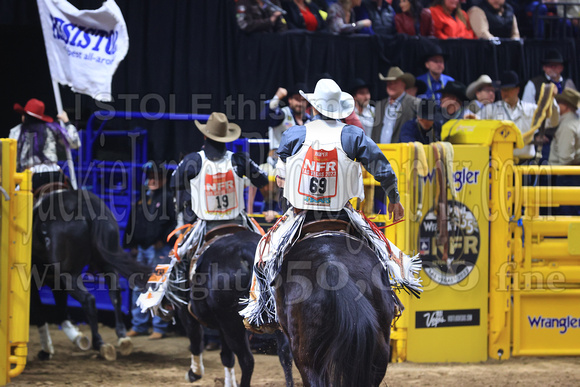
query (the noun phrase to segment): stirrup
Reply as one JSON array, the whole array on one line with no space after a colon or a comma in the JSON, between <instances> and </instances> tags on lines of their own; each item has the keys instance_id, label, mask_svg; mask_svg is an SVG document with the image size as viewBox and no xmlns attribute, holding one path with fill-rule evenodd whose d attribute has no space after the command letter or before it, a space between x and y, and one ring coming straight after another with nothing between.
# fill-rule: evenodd
<instances>
[{"instance_id":1,"label":"stirrup","mask_svg":"<svg viewBox=\"0 0 580 387\"><path fill-rule=\"evenodd\" d=\"M248 331L259 334L274 334L277 330L281 329L277 323L266 323L259 326L253 324L249 322L247 318L244 318L243 321L245 327Z\"/></svg>"}]
</instances>

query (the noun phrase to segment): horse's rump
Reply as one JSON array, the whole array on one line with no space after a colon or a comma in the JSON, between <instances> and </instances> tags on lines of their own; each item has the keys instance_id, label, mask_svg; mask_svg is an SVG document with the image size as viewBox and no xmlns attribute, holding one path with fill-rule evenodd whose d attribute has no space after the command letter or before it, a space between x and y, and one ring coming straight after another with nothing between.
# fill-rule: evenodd
<instances>
[{"instance_id":1,"label":"horse's rump","mask_svg":"<svg viewBox=\"0 0 580 387\"><path fill-rule=\"evenodd\" d=\"M242 231L236 233L220 237L203 252L198 259L195 271L191 278L191 311L198 320L206 325L212 326L217 325L217 319L221 318L224 311L239 311L241 308L239 304L240 300L248 295L256 246L260 239L260 235L249 231Z\"/></svg>"},{"instance_id":2,"label":"horse's rump","mask_svg":"<svg viewBox=\"0 0 580 387\"><path fill-rule=\"evenodd\" d=\"M359 240L343 233L330 232L304 239L296 243L287 253L276 286L276 301L280 323L290 339L295 359L304 379L313 385L354 386L378 385L385 373L389 355L390 324L394 313L394 302L387 274L372 250Z\"/></svg>"}]
</instances>

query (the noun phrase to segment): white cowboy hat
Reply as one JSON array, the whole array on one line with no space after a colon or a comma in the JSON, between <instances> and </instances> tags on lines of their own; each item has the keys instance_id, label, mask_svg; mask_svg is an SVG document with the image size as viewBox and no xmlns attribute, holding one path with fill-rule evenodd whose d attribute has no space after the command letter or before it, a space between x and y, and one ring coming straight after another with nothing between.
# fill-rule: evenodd
<instances>
[{"instance_id":1,"label":"white cowboy hat","mask_svg":"<svg viewBox=\"0 0 580 387\"><path fill-rule=\"evenodd\" d=\"M195 119L195 123L199 130L207 137L218 142L227 143L235 140L239 138L241 134L241 129L238 125L228 122L227 116L223 113L213 112L207 120L207 124L204 125Z\"/></svg>"},{"instance_id":2,"label":"white cowboy hat","mask_svg":"<svg viewBox=\"0 0 580 387\"><path fill-rule=\"evenodd\" d=\"M473 100L477 97L475 97L475 93L483 86L488 84L493 86L493 82L489 75L482 74L477 80L473 82L467 87L466 96L467 96L469 100Z\"/></svg>"},{"instance_id":3,"label":"white cowboy hat","mask_svg":"<svg viewBox=\"0 0 580 387\"><path fill-rule=\"evenodd\" d=\"M349 93L343 92L335 81L331 79L321 79L317 82L314 93L306 93L300 89L300 94L319 112L325 116L334 119L342 119L351 115L354 110L354 99Z\"/></svg>"}]
</instances>

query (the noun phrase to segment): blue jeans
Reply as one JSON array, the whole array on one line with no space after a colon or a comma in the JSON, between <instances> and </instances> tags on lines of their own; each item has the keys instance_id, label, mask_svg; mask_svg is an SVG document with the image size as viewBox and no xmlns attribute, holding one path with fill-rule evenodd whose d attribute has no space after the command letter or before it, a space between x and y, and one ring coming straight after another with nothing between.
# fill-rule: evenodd
<instances>
[{"instance_id":1,"label":"blue jeans","mask_svg":"<svg viewBox=\"0 0 580 387\"><path fill-rule=\"evenodd\" d=\"M141 289L133 289L132 296L132 330L139 333L147 333L151 316L150 312L142 313L140 307L136 306L136 302L141 293ZM167 257L172 247L165 245L160 249L156 249L153 245L146 248L139 247L139 251L137 257L137 261L142 262L151 266L158 264L164 259L168 264ZM163 321L159 316L153 316L152 321L153 331L158 333L165 334L169 325L169 322Z\"/></svg>"}]
</instances>

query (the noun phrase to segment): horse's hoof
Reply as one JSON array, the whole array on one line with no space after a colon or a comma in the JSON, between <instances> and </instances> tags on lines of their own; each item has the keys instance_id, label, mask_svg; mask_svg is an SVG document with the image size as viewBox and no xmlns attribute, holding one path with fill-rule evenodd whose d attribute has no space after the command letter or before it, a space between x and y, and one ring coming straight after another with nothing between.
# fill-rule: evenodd
<instances>
[{"instance_id":1,"label":"horse's hoof","mask_svg":"<svg viewBox=\"0 0 580 387\"><path fill-rule=\"evenodd\" d=\"M185 375L185 380L192 383L202 378L202 376L200 375L195 374L190 368L187 373Z\"/></svg>"},{"instance_id":2,"label":"horse's hoof","mask_svg":"<svg viewBox=\"0 0 580 387\"><path fill-rule=\"evenodd\" d=\"M91 341L89 337L83 334L81 334L75 339L75 343L77 347L83 351L88 351L91 347Z\"/></svg>"},{"instance_id":3,"label":"horse's hoof","mask_svg":"<svg viewBox=\"0 0 580 387\"><path fill-rule=\"evenodd\" d=\"M129 337L118 338L118 347L120 355L125 356L127 356L131 354L133 350L133 346L132 341Z\"/></svg>"},{"instance_id":4,"label":"horse's hoof","mask_svg":"<svg viewBox=\"0 0 580 387\"><path fill-rule=\"evenodd\" d=\"M117 357L115 348L111 344L105 343L103 344L102 344L99 350L101 355L104 359L108 361L112 361L116 360Z\"/></svg>"},{"instance_id":5,"label":"horse's hoof","mask_svg":"<svg viewBox=\"0 0 580 387\"><path fill-rule=\"evenodd\" d=\"M49 360L52 358L53 354L50 353L43 350L41 350L40 352L39 350L37 357L38 355L39 360L44 361Z\"/></svg>"}]
</instances>

